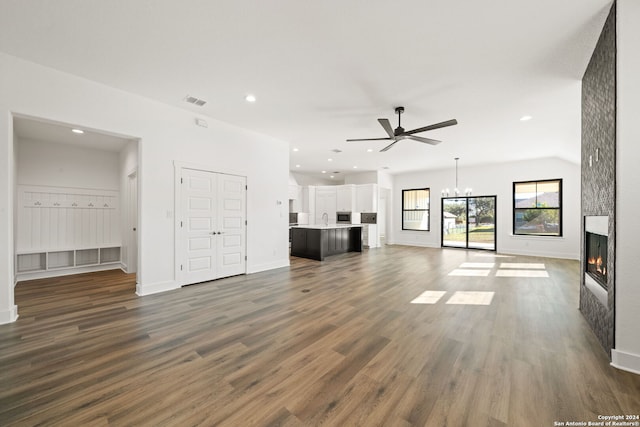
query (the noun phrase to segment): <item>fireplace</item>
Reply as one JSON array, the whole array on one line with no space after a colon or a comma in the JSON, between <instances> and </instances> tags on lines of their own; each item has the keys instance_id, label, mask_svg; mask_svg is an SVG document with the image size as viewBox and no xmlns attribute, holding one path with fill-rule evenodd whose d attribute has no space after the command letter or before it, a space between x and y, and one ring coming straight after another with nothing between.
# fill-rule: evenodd
<instances>
[{"instance_id":1,"label":"fireplace","mask_svg":"<svg viewBox=\"0 0 640 427\"><path fill-rule=\"evenodd\" d=\"M607 289L607 263L608 237L603 235L589 232L586 232L585 245L586 273L590 276L601 286L605 289Z\"/></svg>"}]
</instances>

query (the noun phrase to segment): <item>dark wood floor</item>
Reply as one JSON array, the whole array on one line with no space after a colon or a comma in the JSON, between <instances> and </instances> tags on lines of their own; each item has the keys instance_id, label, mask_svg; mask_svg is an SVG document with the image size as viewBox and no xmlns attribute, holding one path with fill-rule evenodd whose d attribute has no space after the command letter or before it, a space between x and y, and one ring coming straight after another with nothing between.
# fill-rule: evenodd
<instances>
[{"instance_id":1,"label":"dark wood floor","mask_svg":"<svg viewBox=\"0 0 640 427\"><path fill-rule=\"evenodd\" d=\"M19 283L15 290L20 320L0 327L0 425L249 426L552 426L554 421L597 421L597 415L640 413L640 377L611 368L606 356L578 310L578 262L524 257L502 258L491 253L392 246L380 249L334 256L322 263L293 257L291 268L231 278L146 297L135 297L135 279L117 271ZM520 265L519 272L545 271L549 277L497 277L500 263L544 263L544 270ZM489 305L447 304L466 291L495 293ZM426 290L445 292L435 304L410 303ZM468 276L483 268L472 263L495 263L486 276Z\"/></svg>"}]
</instances>

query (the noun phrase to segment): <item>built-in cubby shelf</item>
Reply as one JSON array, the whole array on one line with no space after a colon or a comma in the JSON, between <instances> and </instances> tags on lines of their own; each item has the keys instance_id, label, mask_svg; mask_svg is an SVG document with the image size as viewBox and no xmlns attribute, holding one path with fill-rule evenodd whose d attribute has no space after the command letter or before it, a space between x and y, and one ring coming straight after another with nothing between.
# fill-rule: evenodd
<instances>
[{"instance_id":1,"label":"built-in cubby shelf","mask_svg":"<svg viewBox=\"0 0 640 427\"><path fill-rule=\"evenodd\" d=\"M99 248L94 248L92 249L84 249L76 251L76 266L98 265L99 261Z\"/></svg>"},{"instance_id":2,"label":"built-in cubby shelf","mask_svg":"<svg viewBox=\"0 0 640 427\"><path fill-rule=\"evenodd\" d=\"M73 249L44 251L18 252L16 256L16 274L22 274L44 272L53 270L70 269L80 267L94 266L120 263L121 251L119 246L110 246L108 247Z\"/></svg>"},{"instance_id":3,"label":"built-in cubby shelf","mask_svg":"<svg viewBox=\"0 0 640 427\"><path fill-rule=\"evenodd\" d=\"M17 254L17 265L16 272L24 272L41 271L46 269L46 253L26 253L22 254Z\"/></svg>"},{"instance_id":4,"label":"built-in cubby shelf","mask_svg":"<svg viewBox=\"0 0 640 427\"><path fill-rule=\"evenodd\" d=\"M106 248L100 248L100 264L103 264L116 262L120 262L120 247L110 247Z\"/></svg>"},{"instance_id":5,"label":"built-in cubby shelf","mask_svg":"<svg viewBox=\"0 0 640 427\"><path fill-rule=\"evenodd\" d=\"M57 251L45 253L47 261L46 267L47 269L68 268L74 266L74 251L70 250L64 251Z\"/></svg>"},{"instance_id":6,"label":"built-in cubby shelf","mask_svg":"<svg viewBox=\"0 0 640 427\"><path fill-rule=\"evenodd\" d=\"M113 190L51 186L17 185L16 237L15 274L16 281L42 278L120 268L121 256L121 237L120 192Z\"/></svg>"}]
</instances>

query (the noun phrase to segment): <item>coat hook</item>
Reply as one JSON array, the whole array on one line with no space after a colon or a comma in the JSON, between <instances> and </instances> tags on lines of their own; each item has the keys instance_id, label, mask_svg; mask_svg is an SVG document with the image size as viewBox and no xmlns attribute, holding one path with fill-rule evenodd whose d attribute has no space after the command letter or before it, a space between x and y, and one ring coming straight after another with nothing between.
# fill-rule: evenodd
<instances>
[{"instance_id":1,"label":"coat hook","mask_svg":"<svg viewBox=\"0 0 640 427\"><path fill-rule=\"evenodd\" d=\"M72 207L77 207L78 205L78 204L74 202L73 204L72 202Z\"/></svg>"},{"instance_id":2,"label":"coat hook","mask_svg":"<svg viewBox=\"0 0 640 427\"><path fill-rule=\"evenodd\" d=\"M54 206L60 206L60 203L56 202L55 201Z\"/></svg>"},{"instance_id":3,"label":"coat hook","mask_svg":"<svg viewBox=\"0 0 640 427\"><path fill-rule=\"evenodd\" d=\"M94 206L93 203L89 203L88 205L89 207L93 207Z\"/></svg>"},{"instance_id":4,"label":"coat hook","mask_svg":"<svg viewBox=\"0 0 640 427\"><path fill-rule=\"evenodd\" d=\"M39 206L42 204L38 201L37 200L34 204L34 205Z\"/></svg>"},{"instance_id":5,"label":"coat hook","mask_svg":"<svg viewBox=\"0 0 640 427\"><path fill-rule=\"evenodd\" d=\"M105 203L103 207L105 207L105 208L110 206L106 203Z\"/></svg>"}]
</instances>

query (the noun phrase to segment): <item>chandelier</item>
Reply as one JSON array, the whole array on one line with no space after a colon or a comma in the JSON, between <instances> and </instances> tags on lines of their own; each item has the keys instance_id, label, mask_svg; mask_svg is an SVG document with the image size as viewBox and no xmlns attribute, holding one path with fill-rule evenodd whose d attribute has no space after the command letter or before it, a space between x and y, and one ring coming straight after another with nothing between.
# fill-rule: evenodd
<instances>
[{"instance_id":1,"label":"chandelier","mask_svg":"<svg viewBox=\"0 0 640 427\"><path fill-rule=\"evenodd\" d=\"M455 162L455 187L453 193L454 197L456 197L460 195L460 191L458 185L458 165L459 157L455 157L457 158L454 158ZM441 196L444 197L449 197L450 193L450 192L449 188L446 188L441 191ZM472 193L472 188L465 188L464 193L465 196L470 196Z\"/></svg>"}]
</instances>

